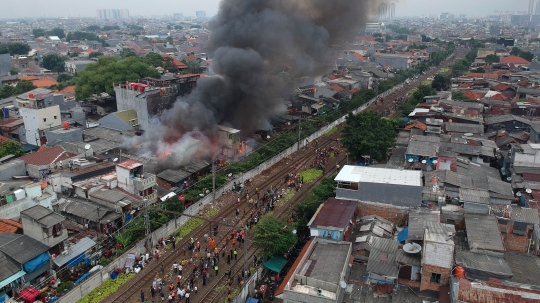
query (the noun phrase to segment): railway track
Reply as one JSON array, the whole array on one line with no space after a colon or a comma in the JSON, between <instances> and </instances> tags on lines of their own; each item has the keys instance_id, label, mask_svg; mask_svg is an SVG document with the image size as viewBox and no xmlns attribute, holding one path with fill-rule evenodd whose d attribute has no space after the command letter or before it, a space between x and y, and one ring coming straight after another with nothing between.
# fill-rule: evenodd
<instances>
[{"instance_id":1,"label":"railway track","mask_svg":"<svg viewBox=\"0 0 540 303\"><path fill-rule=\"evenodd\" d=\"M204 235L209 233L212 229L211 222L206 222L179 241L176 250L169 250L161 257L159 262L153 260L145 269L114 293L101 302L140 302L140 290L145 290L146 298L150 298L150 287L155 277L159 276L166 284L175 282L175 277L171 267L174 262L191 257L189 252L184 252L188 242L192 237L198 241L204 240ZM304 170L315 156L315 149L312 145L306 152L299 151L282 160L255 177L252 184L248 186L253 194L256 187L262 192L271 188L279 188L282 179L288 172L297 173ZM205 303L215 302L219 299L225 298L227 293L224 287L227 281L224 274L229 268L223 260L219 263L221 269L217 278L213 270L208 270L210 276L205 287L199 282L197 295L192 293L190 301L194 303L200 302ZM276 209L273 214L277 217L285 218L289 215L291 206L297 201L301 201L322 178L331 176L335 171L334 167L336 163L343 165L346 160L345 153L341 153L332 163L327 171L316 181L304 184L303 188L291 199ZM368 108L381 113L391 107L395 99L406 94L411 88L421 84L428 77L434 76L442 67L448 67L452 59L444 60L445 63L438 68L430 71L386 97L383 103L375 103ZM239 196L233 192L218 198L216 205L222 205L215 218L235 218L236 207L235 199ZM242 197L239 219L234 221L235 228L241 228L240 223L248 218L251 210L255 210L257 206L249 203ZM232 280L245 269L243 247L238 252L238 260L231 262L230 268ZM212 237L216 242L216 247L222 247L229 235L230 227L226 227L220 224L220 229L217 237ZM337 140L342 132L338 131L332 135L319 138L319 149L329 146ZM243 245L248 245L247 256L247 267L256 253L256 249L249 240L252 232L248 231L248 241ZM191 273L184 274L182 285L191 278ZM393 111L390 116L399 116L399 111ZM160 272L162 264L165 269L165 273ZM205 247L203 242L200 247Z\"/></svg>"},{"instance_id":2,"label":"railway track","mask_svg":"<svg viewBox=\"0 0 540 303\"><path fill-rule=\"evenodd\" d=\"M184 253L184 249L191 238L201 241L201 247L204 247L204 235L209 233L211 229L211 222L205 222L178 243L176 250L169 251L162 255L159 262L153 260L145 269L114 293L101 302L138 302L140 298L140 289L144 290L149 298L150 286L156 275L163 279L167 284L176 279L172 270L172 264L190 256L189 252ZM315 148L311 147L305 152L299 151L275 164L254 179L253 183L248 186L251 193L257 187L263 192L271 187L276 188L285 175L290 172L297 173L303 170L315 156ZM233 193L229 193L218 198L227 201L215 204L223 204L215 218L235 218L236 205L235 201L238 195ZM255 210L256 206L248 203L242 197L239 219L234 221L235 227L240 228L240 222L248 219L251 209ZM220 224L220 229L217 237L212 237L216 242L216 247L222 247L225 243L225 238L229 236L229 228ZM339 135L339 131L329 136L324 136L319 139L319 148L323 148L335 142ZM191 297L191 302L200 302L199 298L213 297L206 294L206 291L212 292L208 285L203 287L199 282L199 293ZM239 260L231 264L232 270L236 273L243 269L243 249L238 251ZM189 281L191 274L184 274L182 281ZM248 260L252 259L254 252L248 251L249 256ZM223 260L220 264L221 272L225 269ZM161 264L165 269L165 275L161 271ZM212 283L216 277L212 277L208 282ZM213 269L208 271L213 275ZM223 281L218 279L218 283Z\"/></svg>"},{"instance_id":3,"label":"railway track","mask_svg":"<svg viewBox=\"0 0 540 303\"><path fill-rule=\"evenodd\" d=\"M463 57L466 53L468 49L456 48L453 54L442 62L441 65L437 66L435 69L426 71L426 75L422 74L418 79L412 79L409 84L403 83L401 88L397 90L389 95L385 97L383 102L376 101L368 108L381 114L386 112L388 115L388 117L397 118L401 116L401 111L398 110L399 103L392 102L400 97L405 97L409 91L422 84L427 78L434 77L441 69L450 67L457 58ZM392 108L396 105L396 109Z\"/></svg>"}]
</instances>

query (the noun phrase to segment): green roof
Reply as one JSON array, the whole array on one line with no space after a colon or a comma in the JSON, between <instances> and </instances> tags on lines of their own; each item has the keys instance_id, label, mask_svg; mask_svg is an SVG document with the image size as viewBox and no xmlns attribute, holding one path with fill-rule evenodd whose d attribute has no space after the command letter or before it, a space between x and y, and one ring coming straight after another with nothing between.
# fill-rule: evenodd
<instances>
[{"instance_id":1,"label":"green roof","mask_svg":"<svg viewBox=\"0 0 540 303\"><path fill-rule=\"evenodd\" d=\"M287 262L287 260L281 257L276 256L271 259L267 261L263 262L263 266L264 266L270 270L275 271L273 272L279 273L285 265Z\"/></svg>"}]
</instances>

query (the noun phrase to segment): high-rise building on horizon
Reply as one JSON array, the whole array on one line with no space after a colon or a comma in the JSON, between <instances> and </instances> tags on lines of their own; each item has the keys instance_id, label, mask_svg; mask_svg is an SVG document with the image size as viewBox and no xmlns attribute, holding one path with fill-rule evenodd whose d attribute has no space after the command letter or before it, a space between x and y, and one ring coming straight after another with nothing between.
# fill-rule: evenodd
<instances>
[{"instance_id":1,"label":"high-rise building on horizon","mask_svg":"<svg viewBox=\"0 0 540 303\"><path fill-rule=\"evenodd\" d=\"M206 18L206 11L196 11L196 15L197 19L202 19Z\"/></svg>"},{"instance_id":2,"label":"high-rise building on horizon","mask_svg":"<svg viewBox=\"0 0 540 303\"><path fill-rule=\"evenodd\" d=\"M529 0L528 13L530 15L532 15L534 11L535 5L535 0Z\"/></svg>"},{"instance_id":3,"label":"high-rise building on horizon","mask_svg":"<svg viewBox=\"0 0 540 303\"><path fill-rule=\"evenodd\" d=\"M391 3L389 7L389 19L393 20L395 17L396 3Z\"/></svg>"},{"instance_id":4,"label":"high-rise building on horizon","mask_svg":"<svg viewBox=\"0 0 540 303\"><path fill-rule=\"evenodd\" d=\"M540 15L540 0L538 1L537 1L535 9L535 15Z\"/></svg>"},{"instance_id":5,"label":"high-rise building on horizon","mask_svg":"<svg viewBox=\"0 0 540 303\"><path fill-rule=\"evenodd\" d=\"M129 17L129 10L127 9L98 9L97 12L97 18L103 20L115 20L128 19Z\"/></svg>"},{"instance_id":6,"label":"high-rise building on horizon","mask_svg":"<svg viewBox=\"0 0 540 303\"><path fill-rule=\"evenodd\" d=\"M386 20L388 15L388 6L387 4L383 2L384 3L380 3L378 9L378 14L379 20Z\"/></svg>"}]
</instances>

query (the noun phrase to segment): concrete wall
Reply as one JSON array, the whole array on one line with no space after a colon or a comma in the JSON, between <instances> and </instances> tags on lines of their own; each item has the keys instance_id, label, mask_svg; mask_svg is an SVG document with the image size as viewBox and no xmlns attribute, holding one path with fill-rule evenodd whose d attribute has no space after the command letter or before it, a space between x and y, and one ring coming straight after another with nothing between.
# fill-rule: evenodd
<instances>
[{"instance_id":1,"label":"concrete wall","mask_svg":"<svg viewBox=\"0 0 540 303\"><path fill-rule=\"evenodd\" d=\"M27 196L26 198L10 203L6 205L0 206L0 218L14 219L18 219L20 216L20 212L38 204L48 208L52 210L52 202L56 200L56 194L54 194L45 199L33 199Z\"/></svg>"},{"instance_id":2,"label":"concrete wall","mask_svg":"<svg viewBox=\"0 0 540 303\"><path fill-rule=\"evenodd\" d=\"M41 145L39 138L39 132L38 134L39 124L39 117L38 110L34 109L21 107L20 110L20 115L22 116L24 123L24 127L26 131L25 135L27 143L32 144L39 146Z\"/></svg>"},{"instance_id":3,"label":"concrete wall","mask_svg":"<svg viewBox=\"0 0 540 303\"><path fill-rule=\"evenodd\" d=\"M250 294L254 294L255 286L256 282L259 275L259 270L257 270L245 283L243 287L232 301L232 303L245 303Z\"/></svg>"},{"instance_id":4,"label":"concrete wall","mask_svg":"<svg viewBox=\"0 0 540 303\"><path fill-rule=\"evenodd\" d=\"M3 180L12 180L14 175L15 176L22 176L26 175L26 163L22 160L16 159L9 162L0 165L0 181Z\"/></svg>"},{"instance_id":5,"label":"concrete wall","mask_svg":"<svg viewBox=\"0 0 540 303\"><path fill-rule=\"evenodd\" d=\"M386 204L373 202L359 201L358 210L359 216L361 217L375 215L391 221L395 223L405 218L409 214L409 209L405 207L399 207Z\"/></svg>"},{"instance_id":6,"label":"concrete wall","mask_svg":"<svg viewBox=\"0 0 540 303\"><path fill-rule=\"evenodd\" d=\"M79 141L83 141L83 132L82 128L69 128L71 129L58 131L59 130L51 131L47 131L47 130L44 132L48 143L52 143L56 141L66 142Z\"/></svg>"},{"instance_id":7,"label":"concrete wall","mask_svg":"<svg viewBox=\"0 0 540 303\"><path fill-rule=\"evenodd\" d=\"M9 54L0 54L0 76L3 76L8 75L12 67L11 58Z\"/></svg>"}]
</instances>

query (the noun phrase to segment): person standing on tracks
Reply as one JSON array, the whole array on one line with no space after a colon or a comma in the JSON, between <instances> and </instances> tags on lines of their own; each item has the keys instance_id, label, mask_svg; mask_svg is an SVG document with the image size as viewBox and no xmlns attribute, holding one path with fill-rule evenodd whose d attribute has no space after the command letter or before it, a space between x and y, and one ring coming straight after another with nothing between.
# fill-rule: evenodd
<instances>
[{"instance_id":1,"label":"person standing on tracks","mask_svg":"<svg viewBox=\"0 0 540 303\"><path fill-rule=\"evenodd\" d=\"M142 289L140 292L141 302L144 302L144 292Z\"/></svg>"},{"instance_id":2,"label":"person standing on tracks","mask_svg":"<svg viewBox=\"0 0 540 303\"><path fill-rule=\"evenodd\" d=\"M215 264L214 267L215 272L216 276L218 275L219 271L219 269L218 264Z\"/></svg>"}]
</instances>

